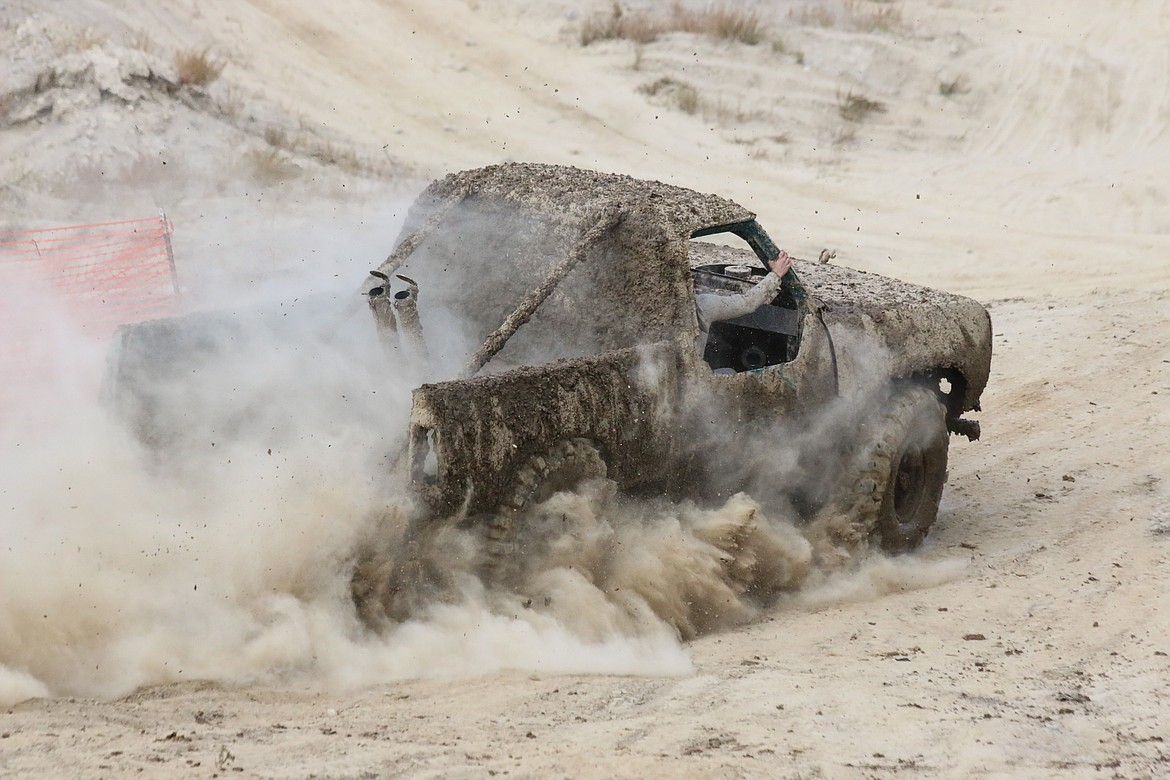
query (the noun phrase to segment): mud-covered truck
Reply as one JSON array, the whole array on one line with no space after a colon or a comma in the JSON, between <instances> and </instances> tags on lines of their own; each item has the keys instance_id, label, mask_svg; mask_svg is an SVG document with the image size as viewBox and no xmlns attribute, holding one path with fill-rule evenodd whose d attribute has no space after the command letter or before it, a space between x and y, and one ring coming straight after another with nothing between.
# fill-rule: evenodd
<instances>
[{"instance_id":1,"label":"mud-covered truck","mask_svg":"<svg viewBox=\"0 0 1170 780\"><path fill-rule=\"evenodd\" d=\"M416 304L424 349L447 380L424 384L414 391L405 462L412 489L429 517L479 518L499 537L522 545L522 531L514 527L528 506L581 480L604 476L626 491L698 496L735 488L735 477L767 470L768 453L759 436L817 414L843 395L865 395L861 408L840 414L848 428L840 447L820 447L789 494L809 517L844 488L861 523L891 552L918 546L935 518L946 474L948 431L978 438L978 424L961 416L978 407L991 365L991 329L987 310L970 299L822 262L795 262L775 299L748 316L713 324L701 344L695 295L744 292L763 277L779 250L752 213L729 200L651 181L549 165L507 164L451 175L430 185L412 208L398 246L375 275L405 288L375 287L372 307L378 294ZM845 451L859 468L840 481ZM739 464L749 440L758 463Z\"/></svg>"},{"instance_id":2,"label":"mud-covered truck","mask_svg":"<svg viewBox=\"0 0 1170 780\"><path fill-rule=\"evenodd\" d=\"M992 359L989 313L974 300L819 261L795 261L774 299L752 313L699 330L696 295L743 293L761 280L780 251L752 213L729 200L662 183L551 165L505 164L453 174L431 184L411 208L397 246L363 288L388 361L400 363L426 379L413 392L407 431L394 458L414 495L416 528L447 521L482 529L499 555L523 555L526 512L558 491L601 477L625 492L709 500L736 490L770 490L808 521L832 504L862 536L895 553L912 549L923 540L936 516L946 476L948 432L978 438L979 426L962 415L978 408ZM176 330L156 322L122 333L122 360L143 365L155 347L147 331ZM121 394L140 431L150 431L155 407L135 402L131 389Z\"/></svg>"}]
</instances>

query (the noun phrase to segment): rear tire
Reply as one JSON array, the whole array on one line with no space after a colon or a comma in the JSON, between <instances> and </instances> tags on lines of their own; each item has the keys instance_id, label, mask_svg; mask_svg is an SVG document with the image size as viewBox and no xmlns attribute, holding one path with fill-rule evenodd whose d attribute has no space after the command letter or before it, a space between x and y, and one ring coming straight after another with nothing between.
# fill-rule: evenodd
<instances>
[{"instance_id":1,"label":"rear tire","mask_svg":"<svg viewBox=\"0 0 1170 780\"><path fill-rule=\"evenodd\" d=\"M551 540L569 531L564 525L569 519L543 517L532 510L559 492L575 490L588 481L607 478L608 469L599 449L593 441L583 438L574 438L558 443L549 453L531 457L516 473L510 493L497 511L484 518L487 538L485 574L493 580L505 579L507 572L520 569L523 561L543 551Z\"/></svg>"}]
</instances>

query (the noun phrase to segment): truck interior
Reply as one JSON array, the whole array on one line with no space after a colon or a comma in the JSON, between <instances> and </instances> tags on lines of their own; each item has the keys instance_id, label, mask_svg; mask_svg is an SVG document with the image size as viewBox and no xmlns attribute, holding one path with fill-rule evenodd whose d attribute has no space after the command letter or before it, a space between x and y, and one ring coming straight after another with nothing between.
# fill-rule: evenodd
<instances>
[{"instance_id":1,"label":"truck interior","mask_svg":"<svg viewBox=\"0 0 1170 780\"><path fill-rule=\"evenodd\" d=\"M790 271L776 297L753 313L734 319L712 323L705 344L700 345L704 361L718 374L749 372L792 361L798 353L800 341L800 311L804 296L795 274ZM696 295L705 293L739 294L747 291L769 273L764 259L777 256L778 250L758 223L751 221L697 231L688 246Z\"/></svg>"}]
</instances>

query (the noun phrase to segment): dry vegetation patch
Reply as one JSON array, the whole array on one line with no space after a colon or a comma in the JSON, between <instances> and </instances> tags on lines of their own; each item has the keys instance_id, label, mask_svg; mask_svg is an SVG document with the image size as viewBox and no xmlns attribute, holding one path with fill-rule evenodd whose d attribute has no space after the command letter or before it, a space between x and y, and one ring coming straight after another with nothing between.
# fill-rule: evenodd
<instances>
[{"instance_id":1,"label":"dry vegetation patch","mask_svg":"<svg viewBox=\"0 0 1170 780\"><path fill-rule=\"evenodd\" d=\"M875 8L872 3L864 0L850 0L846 4L846 11L849 15L855 28L866 32L889 32L901 28L903 24L901 7L880 2Z\"/></svg>"},{"instance_id":2,"label":"dry vegetation patch","mask_svg":"<svg viewBox=\"0 0 1170 780\"><path fill-rule=\"evenodd\" d=\"M283 182L296 177L300 174L300 167L295 164L283 150L270 147L265 149L258 149L250 151L247 156L253 178L262 184L271 185Z\"/></svg>"},{"instance_id":3,"label":"dry vegetation patch","mask_svg":"<svg viewBox=\"0 0 1170 780\"><path fill-rule=\"evenodd\" d=\"M182 85L205 86L217 80L226 66L225 62L212 54L209 47L201 49L187 49L176 52L175 59L178 75L178 83Z\"/></svg>"},{"instance_id":4,"label":"dry vegetation patch","mask_svg":"<svg viewBox=\"0 0 1170 780\"><path fill-rule=\"evenodd\" d=\"M952 79L940 79L939 84L939 94L946 97L949 97L967 92L966 83L962 76L958 76Z\"/></svg>"},{"instance_id":5,"label":"dry vegetation patch","mask_svg":"<svg viewBox=\"0 0 1170 780\"><path fill-rule=\"evenodd\" d=\"M838 114L848 122L860 122L872 113L886 111L886 104L849 90L845 93L837 93L837 104Z\"/></svg>"},{"instance_id":6,"label":"dry vegetation patch","mask_svg":"<svg viewBox=\"0 0 1170 780\"><path fill-rule=\"evenodd\" d=\"M270 183L295 177L301 173L295 158L308 158L323 166L335 167L347 173L358 175L388 173L390 169L364 157L352 145L318 138L303 126L298 130L290 131L284 127L271 125L264 128L260 134L269 149L252 152L250 162L257 179Z\"/></svg>"},{"instance_id":7,"label":"dry vegetation patch","mask_svg":"<svg viewBox=\"0 0 1170 780\"><path fill-rule=\"evenodd\" d=\"M710 6L702 9L688 9L678 3L673 4L668 12L626 11L619 2L614 2L611 12L588 18L581 28L580 39L583 46L600 40L623 39L641 43L649 43L661 35L673 32L682 32L706 35L715 39L736 41L753 45L763 41L765 28L759 12L727 4Z\"/></svg>"},{"instance_id":8,"label":"dry vegetation patch","mask_svg":"<svg viewBox=\"0 0 1170 780\"><path fill-rule=\"evenodd\" d=\"M640 43L652 42L663 30L658 21L645 13L626 13L619 3L615 2L610 13L593 16L585 21L581 30L580 39L582 45L588 45L597 41L613 39L625 39Z\"/></svg>"},{"instance_id":9,"label":"dry vegetation patch","mask_svg":"<svg viewBox=\"0 0 1170 780\"><path fill-rule=\"evenodd\" d=\"M58 197L76 197L80 194L113 193L125 188L137 190L161 186L188 172L159 153L142 150L132 151L125 150L113 154L88 156L67 164L54 174L38 177L39 181L31 185L35 190Z\"/></svg>"},{"instance_id":10,"label":"dry vegetation patch","mask_svg":"<svg viewBox=\"0 0 1170 780\"><path fill-rule=\"evenodd\" d=\"M696 113L699 103L698 91L691 85L669 77L662 77L655 81L641 86L637 91L652 97L663 97L675 107L690 115Z\"/></svg>"},{"instance_id":11,"label":"dry vegetation patch","mask_svg":"<svg viewBox=\"0 0 1170 780\"><path fill-rule=\"evenodd\" d=\"M868 32L890 32L898 30L904 26L901 7L890 0L845 0L839 12L820 4L802 6L789 12L789 18L800 25L827 28L841 27L855 31Z\"/></svg>"},{"instance_id":12,"label":"dry vegetation patch","mask_svg":"<svg viewBox=\"0 0 1170 780\"><path fill-rule=\"evenodd\" d=\"M723 5L710 7L706 9L686 11L675 5L672 17L680 31L705 35L717 39L737 41L751 45L757 44L763 40L763 25L760 15L755 11Z\"/></svg>"}]
</instances>

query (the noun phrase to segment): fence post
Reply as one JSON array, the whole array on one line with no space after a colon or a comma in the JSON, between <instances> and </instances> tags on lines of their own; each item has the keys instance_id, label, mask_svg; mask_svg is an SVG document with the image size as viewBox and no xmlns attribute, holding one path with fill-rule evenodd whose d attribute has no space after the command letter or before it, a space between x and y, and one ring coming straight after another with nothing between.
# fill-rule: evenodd
<instances>
[{"instance_id":1,"label":"fence post","mask_svg":"<svg viewBox=\"0 0 1170 780\"><path fill-rule=\"evenodd\" d=\"M166 216L165 209L160 208L159 212L162 231L168 263L170 268L172 284L174 291L177 297L180 292L175 261L171 239L171 224Z\"/></svg>"}]
</instances>

